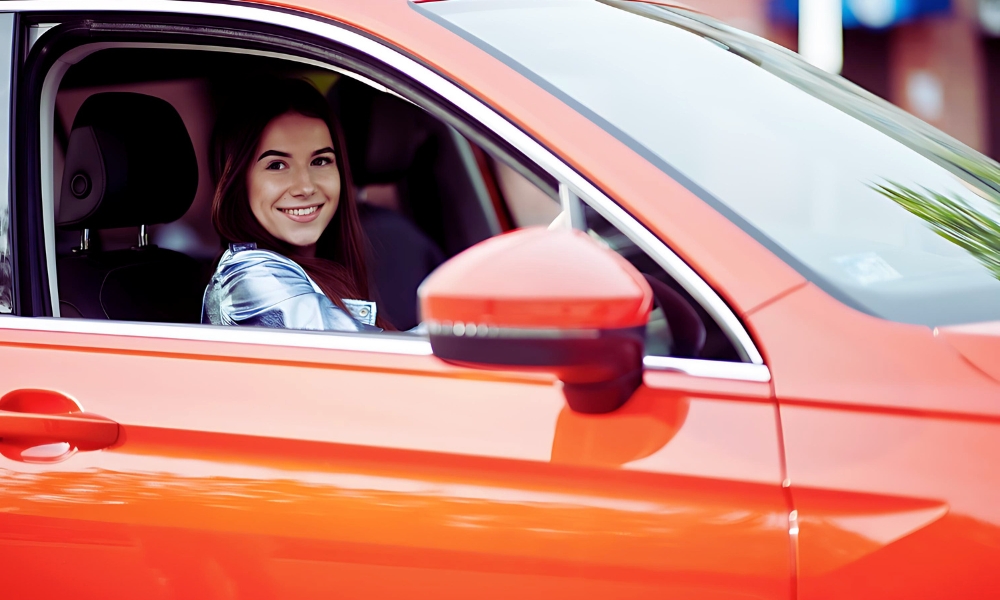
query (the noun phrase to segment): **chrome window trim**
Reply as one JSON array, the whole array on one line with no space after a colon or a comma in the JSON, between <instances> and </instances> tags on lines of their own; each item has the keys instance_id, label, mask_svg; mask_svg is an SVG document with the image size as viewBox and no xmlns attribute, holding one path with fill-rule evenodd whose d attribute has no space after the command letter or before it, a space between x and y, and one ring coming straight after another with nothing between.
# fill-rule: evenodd
<instances>
[{"instance_id":1,"label":"chrome window trim","mask_svg":"<svg viewBox=\"0 0 1000 600\"><path fill-rule=\"evenodd\" d=\"M403 333L389 334L362 334L241 327L212 326L193 324L177 324L111 321L49 317L0 316L0 331L10 330L116 336L121 337L167 339L190 341L215 342L366 352L402 355L427 356L432 354L429 340L424 336Z\"/></svg>"},{"instance_id":2,"label":"chrome window trim","mask_svg":"<svg viewBox=\"0 0 1000 600\"><path fill-rule=\"evenodd\" d=\"M5 37L10 42L0 47L0 140L6 140L7 151L0 158L0 270L5 261L10 267L10 279L5 281L0 271L0 315L13 312L14 273L11 233L11 220L10 171L11 143L12 139L10 127L12 76L14 37L14 15L10 13L0 13L0 41ZM5 300L5 295L9 297L9 305Z\"/></svg>"},{"instance_id":3,"label":"chrome window trim","mask_svg":"<svg viewBox=\"0 0 1000 600\"><path fill-rule=\"evenodd\" d=\"M52 317L22 317L3 314L0 318L0 330L97 335L109 335L117 337L231 343L283 347L420 356L432 356L430 340L423 335L401 333L377 335L304 331L243 327L231 327L93 320ZM682 373L693 377L760 382L770 382L770 372L766 365L668 357L646 356L643 364L646 370Z\"/></svg>"},{"instance_id":4,"label":"chrome window trim","mask_svg":"<svg viewBox=\"0 0 1000 600\"><path fill-rule=\"evenodd\" d=\"M634 218L602 192L551 152L484 103L433 71L387 46L329 22L264 7L169 0L145 0L140 8L131 0L90 0L85 7L90 11L120 11L214 16L282 26L319 36L352 48L417 80L503 138L563 183L653 258L690 293L715 318L734 344L743 359L754 365L763 365L763 359L748 333L726 303L679 257ZM81 4L73 0L10 0L3 5L6 11L71 11L81 9ZM156 338L172 331L179 335L166 336L191 339L193 327L162 325ZM99 323L106 333L112 333L109 323ZM737 367L748 363L720 363ZM691 359L669 359L673 364Z\"/></svg>"},{"instance_id":5,"label":"chrome window trim","mask_svg":"<svg viewBox=\"0 0 1000 600\"><path fill-rule=\"evenodd\" d=\"M644 368L650 370L682 373L694 377L724 379L766 383L771 380L769 368L764 364L741 363L683 358L652 356L645 356L644 361Z\"/></svg>"}]
</instances>

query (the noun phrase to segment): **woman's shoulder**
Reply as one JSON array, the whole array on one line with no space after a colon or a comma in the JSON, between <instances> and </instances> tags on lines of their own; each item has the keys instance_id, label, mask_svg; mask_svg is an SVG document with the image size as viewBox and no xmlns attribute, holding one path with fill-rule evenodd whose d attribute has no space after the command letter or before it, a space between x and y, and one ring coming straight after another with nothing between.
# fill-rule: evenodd
<instances>
[{"instance_id":1,"label":"woman's shoulder","mask_svg":"<svg viewBox=\"0 0 1000 600\"><path fill-rule=\"evenodd\" d=\"M297 286L306 286L311 289L315 288L314 284L301 266L291 259L277 252L258 248L252 243L232 244L223 254L217 267L214 279L224 286L237 284L251 280L265 279Z\"/></svg>"},{"instance_id":2,"label":"woman's shoulder","mask_svg":"<svg viewBox=\"0 0 1000 600\"><path fill-rule=\"evenodd\" d=\"M291 259L277 252L258 248L255 243L229 244L229 248L225 250L219 262L219 268L246 268L254 266L273 267L278 266L292 268L304 272L302 268Z\"/></svg>"}]
</instances>

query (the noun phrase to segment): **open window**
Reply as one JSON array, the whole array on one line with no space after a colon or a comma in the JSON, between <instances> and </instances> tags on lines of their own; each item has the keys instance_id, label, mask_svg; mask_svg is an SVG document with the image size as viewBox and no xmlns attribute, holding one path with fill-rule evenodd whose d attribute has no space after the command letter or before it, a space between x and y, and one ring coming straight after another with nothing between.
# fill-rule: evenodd
<instances>
[{"instance_id":1,"label":"open window","mask_svg":"<svg viewBox=\"0 0 1000 600\"><path fill-rule=\"evenodd\" d=\"M486 172L480 169L483 153L453 128L403 99L340 72L286 59L218 51L120 47L111 46L87 55L68 69L56 93L53 139L52 180L58 311L61 316L136 321L197 323L200 316L200 298L222 248L209 216L214 189L208 166L210 137L217 110L252 92L262 78L306 78L326 96L343 126L363 226L371 243L370 265L380 305L398 330L416 326L416 288L426 275L448 257L501 231ZM85 168L96 152L111 160L117 148L124 153L116 164L107 163L126 181L85 181ZM149 210L130 211L125 205L140 196L156 197ZM85 202L95 189L105 192L103 205L95 210ZM180 155L188 139L196 159L188 162ZM123 198L102 187L118 185ZM178 187L177 182L191 180L198 184ZM93 215L79 218L89 208Z\"/></svg>"},{"instance_id":2,"label":"open window","mask_svg":"<svg viewBox=\"0 0 1000 600\"><path fill-rule=\"evenodd\" d=\"M38 75L41 137L39 175L42 184L23 201L40 203L45 264L32 284L47 303L32 310L35 314L90 319L198 324L201 296L222 247L211 225L210 208L214 191L207 163L211 129L220 108L250 92L261 77L305 78L324 94L343 126L363 226L371 242L370 268L380 307L399 330L417 325L416 288L444 260L481 241L519 226L582 226L596 239L622 255L648 277L658 303L647 332L647 354L734 361L741 359L729 334L690 292L634 241L634 234L610 223L584 197L584 222L571 222L558 192L565 182L455 106L368 58L319 52L305 57L301 47L285 52L275 42L269 46L186 34L166 44L151 26L145 34L118 39L128 28L72 41L79 24L65 24L47 33L37 44L59 42L65 49L57 63L36 57L35 68L50 70ZM93 130L150 131L145 144L125 144L120 169L139 173L128 193L159 198L155 208L130 213L112 203L94 219L74 219L73 206L96 182L77 179L75 166L102 150ZM191 146L192 160L177 160L185 144ZM183 124L183 141L177 127L164 127L171 122ZM181 190L183 180L196 182Z\"/></svg>"}]
</instances>

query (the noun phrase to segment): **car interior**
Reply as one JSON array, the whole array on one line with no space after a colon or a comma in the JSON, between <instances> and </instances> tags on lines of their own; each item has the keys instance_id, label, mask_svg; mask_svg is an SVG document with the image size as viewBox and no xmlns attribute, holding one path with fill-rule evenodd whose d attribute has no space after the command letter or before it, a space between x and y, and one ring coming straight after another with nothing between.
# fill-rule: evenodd
<instances>
[{"instance_id":1,"label":"car interior","mask_svg":"<svg viewBox=\"0 0 1000 600\"><path fill-rule=\"evenodd\" d=\"M521 161L496 156L429 112L364 76L317 64L250 53L164 48L117 47L110 45L73 64L62 78L55 99L52 152L53 228L47 246L55 255L59 317L198 324L202 295L223 248L209 217L214 189L207 162L212 129L218 111L252 91L259 82L281 77L306 79L325 95L343 128L362 224L370 242L370 269L380 311L401 332L418 325L417 286L442 262L482 240L522 226L559 226L565 220L556 181ZM653 288L657 306L647 330L647 354L719 360L740 360L733 344L702 306L635 244L591 208L585 207L586 228L594 239L622 255L643 272ZM103 157L106 169L93 168L97 156Z\"/></svg>"}]
</instances>

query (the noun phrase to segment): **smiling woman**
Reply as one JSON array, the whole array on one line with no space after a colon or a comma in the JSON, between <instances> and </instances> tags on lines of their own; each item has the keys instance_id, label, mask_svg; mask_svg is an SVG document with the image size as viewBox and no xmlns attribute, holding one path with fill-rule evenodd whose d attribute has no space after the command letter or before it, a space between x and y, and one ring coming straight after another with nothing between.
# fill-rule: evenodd
<instances>
[{"instance_id":1,"label":"smiling woman","mask_svg":"<svg viewBox=\"0 0 1000 600\"><path fill-rule=\"evenodd\" d=\"M340 172L337 168L330 131L322 120L290 111L271 121L265 129L257 149L261 154L250 168L249 183L250 208L257 219L271 235L292 245L304 256L316 256L316 243L337 211L340 195Z\"/></svg>"},{"instance_id":2,"label":"smiling woman","mask_svg":"<svg viewBox=\"0 0 1000 600\"><path fill-rule=\"evenodd\" d=\"M213 177L217 183L211 217L219 236L230 247L224 252L204 296L202 322L221 325L251 325L295 329L353 331L386 328L371 298L364 256L365 240L360 224L338 124L329 113L325 99L304 81L280 81L267 86L261 93L237 107L223 111L212 140Z\"/></svg>"},{"instance_id":3,"label":"smiling woman","mask_svg":"<svg viewBox=\"0 0 1000 600\"><path fill-rule=\"evenodd\" d=\"M290 112L276 118L265 128L258 147L260 155L250 169L248 186L250 206L254 216L271 235L294 246L301 255L315 257L317 242L337 211L341 188L341 178L335 160L332 138L327 127L321 119L305 116L296 112Z\"/></svg>"}]
</instances>

